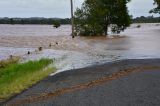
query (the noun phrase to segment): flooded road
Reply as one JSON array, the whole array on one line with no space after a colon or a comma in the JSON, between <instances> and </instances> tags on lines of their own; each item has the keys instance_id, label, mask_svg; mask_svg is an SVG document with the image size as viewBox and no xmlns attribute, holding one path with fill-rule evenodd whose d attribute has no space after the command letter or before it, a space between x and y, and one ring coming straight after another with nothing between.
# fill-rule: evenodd
<instances>
[{"instance_id":1,"label":"flooded road","mask_svg":"<svg viewBox=\"0 0 160 106\"><path fill-rule=\"evenodd\" d=\"M84 67L91 65L100 64L117 60L126 59L154 58L160 58L160 24L141 24L141 28L136 28L137 24L133 24L133 25L119 35L106 37L77 37L73 40L70 35L71 31L71 27L68 25L61 26L59 29L56 29L51 26L47 25L0 25L0 59L4 59L9 57L10 55L21 56L23 60L38 59L44 57L55 58L56 62L56 65L59 69L59 71ZM43 51L38 51L37 47L43 47ZM29 56L27 53L29 50L31 53Z\"/></svg>"}]
</instances>

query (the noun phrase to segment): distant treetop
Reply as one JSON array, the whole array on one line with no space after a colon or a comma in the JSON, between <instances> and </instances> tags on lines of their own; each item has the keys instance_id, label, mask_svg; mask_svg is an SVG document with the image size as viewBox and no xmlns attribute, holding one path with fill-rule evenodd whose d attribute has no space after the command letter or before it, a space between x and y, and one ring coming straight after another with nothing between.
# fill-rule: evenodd
<instances>
[{"instance_id":1,"label":"distant treetop","mask_svg":"<svg viewBox=\"0 0 160 106\"><path fill-rule=\"evenodd\" d=\"M157 5L157 7L151 10L150 13L159 13L160 15L160 0L154 0L154 5Z\"/></svg>"}]
</instances>

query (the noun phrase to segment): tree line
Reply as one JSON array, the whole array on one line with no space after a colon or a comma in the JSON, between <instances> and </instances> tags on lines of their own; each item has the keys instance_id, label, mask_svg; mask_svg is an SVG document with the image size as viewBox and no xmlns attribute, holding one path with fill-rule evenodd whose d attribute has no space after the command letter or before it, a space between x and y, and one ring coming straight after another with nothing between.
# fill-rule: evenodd
<instances>
[{"instance_id":1,"label":"tree line","mask_svg":"<svg viewBox=\"0 0 160 106\"><path fill-rule=\"evenodd\" d=\"M71 22L72 21L68 18L63 19L59 18L37 18L39 17L35 18L13 18L3 17L5 18L0 18L0 24L40 24L53 25L53 24L59 22L57 23L64 24L70 24Z\"/></svg>"},{"instance_id":2,"label":"tree line","mask_svg":"<svg viewBox=\"0 0 160 106\"><path fill-rule=\"evenodd\" d=\"M132 19L132 23L160 23L160 17L156 17L150 16L146 17L142 16L140 17L139 17Z\"/></svg>"},{"instance_id":3,"label":"tree line","mask_svg":"<svg viewBox=\"0 0 160 106\"><path fill-rule=\"evenodd\" d=\"M5 17L7 18L0 18L0 24L43 24L41 25L45 24L48 25L52 25L57 23L64 24L71 24L71 20L68 18L63 19L57 18L9 18ZM131 23L160 23L160 17L146 16L148 17L142 16L134 18L131 19Z\"/></svg>"}]
</instances>

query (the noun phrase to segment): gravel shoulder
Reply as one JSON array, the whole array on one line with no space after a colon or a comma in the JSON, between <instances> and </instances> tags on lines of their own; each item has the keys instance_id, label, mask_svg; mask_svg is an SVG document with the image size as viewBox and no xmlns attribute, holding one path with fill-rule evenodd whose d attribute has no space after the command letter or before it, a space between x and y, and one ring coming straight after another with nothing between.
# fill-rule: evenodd
<instances>
[{"instance_id":1,"label":"gravel shoulder","mask_svg":"<svg viewBox=\"0 0 160 106\"><path fill-rule=\"evenodd\" d=\"M95 66L92 66L80 69L71 70L63 72L47 78L35 85L31 88L12 98L1 104L6 105L35 106L65 106L113 106L118 105L129 106L127 105L134 106L140 105L143 106L151 106L149 105L159 106L160 104L160 59L133 59L129 60L122 60Z\"/></svg>"}]
</instances>

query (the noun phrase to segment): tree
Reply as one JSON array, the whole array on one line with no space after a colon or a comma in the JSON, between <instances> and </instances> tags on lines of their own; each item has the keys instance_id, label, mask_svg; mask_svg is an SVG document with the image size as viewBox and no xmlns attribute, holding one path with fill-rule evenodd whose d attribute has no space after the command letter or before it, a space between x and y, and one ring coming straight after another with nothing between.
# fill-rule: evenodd
<instances>
[{"instance_id":1,"label":"tree","mask_svg":"<svg viewBox=\"0 0 160 106\"><path fill-rule=\"evenodd\" d=\"M56 29L57 28L61 26L59 21L57 20L55 21L53 21L53 25Z\"/></svg>"},{"instance_id":2,"label":"tree","mask_svg":"<svg viewBox=\"0 0 160 106\"><path fill-rule=\"evenodd\" d=\"M159 13L160 15L160 0L154 0L154 5L157 5L157 7L151 10L150 13Z\"/></svg>"},{"instance_id":3,"label":"tree","mask_svg":"<svg viewBox=\"0 0 160 106\"><path fill-rule=\"evenodd\" d=\"M77 33L79 35L92 35L90 36L97 35L108 35L108 28L110 25L112 33L119 33L125 29L126 29L126 27L130 25L130 17L128 13L128 10L126 4L131 0L85 0L81 8L77 8L74 18L75 18L75 33Z\"/></svg>"}]
</instances>

